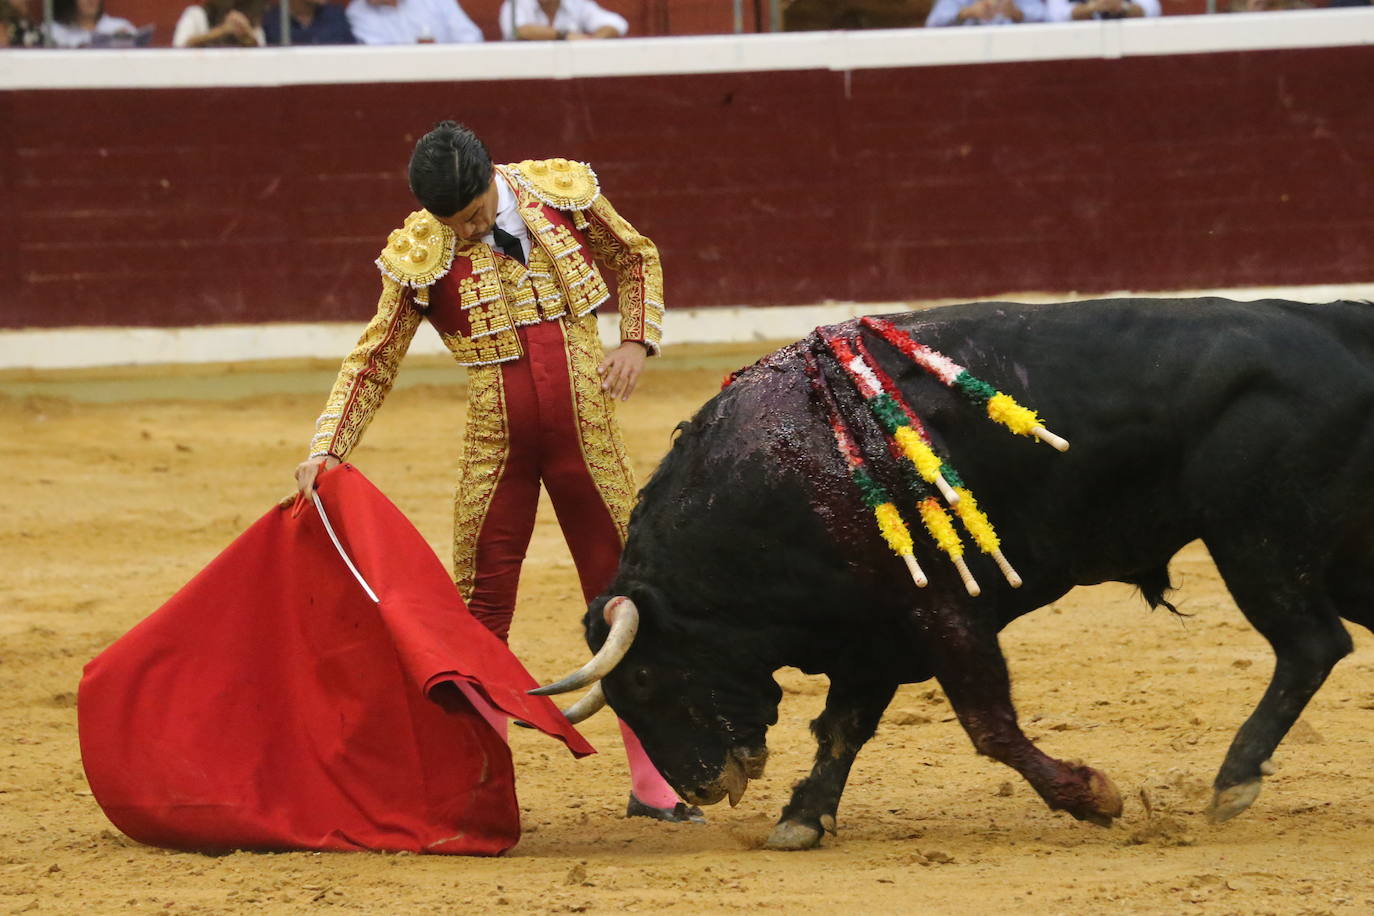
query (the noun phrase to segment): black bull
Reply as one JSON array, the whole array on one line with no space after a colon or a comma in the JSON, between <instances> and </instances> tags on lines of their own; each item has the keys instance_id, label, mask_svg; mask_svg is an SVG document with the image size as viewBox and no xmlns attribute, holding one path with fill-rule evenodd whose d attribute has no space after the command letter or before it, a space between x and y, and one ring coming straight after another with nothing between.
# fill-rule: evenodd
<instances>
[{"instance_id":1,"label":"black bull","mask_svg":"<svg viewBox=\"0 0 1374 916\"><path fill-rule=\"evenodd\" d=\"M641 611L640 631L624 660L601 681L609 705L636 730L652 759L683 797L702 804L737 795L761 769L780 694L772 673L784 665L830 677L826 708L811 726L819 744L813 770L795 789L769 842L780 849L814 846L833 821L850 766L900 684L937 678L977 751L1016 768L1052 808L1104 825L1121 813L1120 796L1101 772L1046 756L1020 732L997 634L1009 621L1057 599L1075 586L1116 581L1137 585L1151 605L1164 603L1170 557L1193 539L1202 539L1241 611L1274 648L1276 666L1268 690L1235 737L1216 777L1211 817L1223 821L1254 801L1270 756L1336 662L1353 647L1340 618L1370 627L1374 601L1374 305L1124 299L1042 306L982 302L890 317L896 325L1034 410L1073 446L1062 454L1028 437L1013 436L853 321L828 330L861 337L899 387L997 527L1004 552L1026 581L1014 590L982 554L966 555L984 593L973 598L923 535L915 550L931 581L920 591L881 538L836 449L833 433L805 375L805 352L819 350L817 335L781 349L742 373L687 422L639 498L616 580L585 617L588 645L597 650L607 636L601 608L612 595L628 595ZM876 425L831 359L819 362L872 467L895 494L903 487Z\"/></svg>"}]
</instances>

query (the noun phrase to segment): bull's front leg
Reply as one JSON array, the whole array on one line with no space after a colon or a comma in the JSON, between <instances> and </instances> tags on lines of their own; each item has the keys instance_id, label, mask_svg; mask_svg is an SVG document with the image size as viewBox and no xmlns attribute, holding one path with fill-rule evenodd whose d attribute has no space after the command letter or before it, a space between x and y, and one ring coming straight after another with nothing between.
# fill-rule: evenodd
<instances>
[{"instance_id":1,"label":"bull's front leg","mask_svg":"<svg viewBox=\"0 0 1374 916\"><path fill-rule=\"evenodd\" d=\"M818 749L811 773L794 787L793 794L766 844L769 849L794 850L810 848L819 844L824 831L835 832L838 804L854 760L859 750L873 735L884 711L895 693L896 684L832 678L825 709L810 725L817 740Z\"/></svg>"},{"instance_id":2,"label":"bull's front leg","mask_svg":"<svg viewBox=\"0 0 1374 916\"><path fill-rule=\"evenodd\" d=\"M927 629L933 668L960 721L977 751L1017 770L1053 810L1064 810L1076 818L1107 827L1123 811L1120 794L1107 775L1085 765L1061 761L1044 754L1020 730L1011 697L1009 676L995 630L954 613L934 615L921 621Z\"/></svg>"}]
</instances>

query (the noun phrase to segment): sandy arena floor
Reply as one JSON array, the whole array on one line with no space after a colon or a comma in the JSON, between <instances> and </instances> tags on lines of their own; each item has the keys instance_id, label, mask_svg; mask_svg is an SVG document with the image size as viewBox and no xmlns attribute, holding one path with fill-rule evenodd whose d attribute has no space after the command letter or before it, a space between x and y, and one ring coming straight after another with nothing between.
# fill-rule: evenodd
<instances>
[{"instance_id":1,"label":"sandy arena floor","mask_svg":"<svg viewBox=\"0 0 1374 916\"><path fill-rule=\"evenodd\" d=\"M186 854L136 845L113 830L86 789L78 751L74 697L83 664L169 596L285 492L334 372L333 364L0 376L0 513L0 913L86 914L436 914L775 910L783 913L1058 914L1136 913L1309 914L1374 912L1374 803L1366 793L1374 750L1366 734L1374 704L1374 654L1365 632L1275 757L1279 768L1250 812L1219 828L1202 818L1211 778L1235 729L1264 689L1271 653L1236 611L1201 546L1191 546L1175 561L1176 602L1189 619L1151 611L1125 587L1086 588L1014 625L1003 637L1026 730L1052 755L1089 760L1114 778L1128 804L1122 822L1106 831L1049 812L1014 773L974 754L937 686L905 687L856 766L840 814L840 834L815 852L784 854L759 849L791 786L809 767L813 746L805 727L821 707L826 682L785 670L786 695L767 777L753 784L739 808L714 807L707 826L667 826L622 819L628 784L609 715L583 729L604 753L577 763L550 739L518 731L512 737L526 836L512 854L495 860L382 854ZM447 560L452 472L463 401L459 369L415 360L354 458ZM551 512L545 511L535 534L511 645L538 678L559 675L583 659L575 576ZM670 429L716 390L724 371L752 361L766 346L678 350L656 363L622 413L639 473L646 476L666 447Z\"/></svg>"}]
</instances>

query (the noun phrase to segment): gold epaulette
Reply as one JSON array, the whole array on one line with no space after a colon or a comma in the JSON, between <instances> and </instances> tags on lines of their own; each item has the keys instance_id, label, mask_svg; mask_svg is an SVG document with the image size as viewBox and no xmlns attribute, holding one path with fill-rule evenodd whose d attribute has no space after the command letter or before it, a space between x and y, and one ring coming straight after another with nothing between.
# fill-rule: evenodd
<instances>
[{"instance_id":1,"label":"gold epaulette","mask_svg":"<svg viewBox=\"0 0 1374 916\"><path fill-rule=\"evenodd\" d=\"M424 209L409 214L402 227L391 232L386 246L375 262L382 272L400 284L415 289L427 288L448 272L452 263L455 245L455 233Z\"/></svg>"},{"instance_id":2,"label":"gold epaulette","mask_svg":"<svg viewBox=\"0 0 1374 916\"><path fill-rule=\"evenodd\" d=\"M591 207L600 193L597 176L588 164L559 158L540 160L527 160L508 166L509 172L525 190L546 204L560 210L580 211Z\"/></svg>"}]
</instances>

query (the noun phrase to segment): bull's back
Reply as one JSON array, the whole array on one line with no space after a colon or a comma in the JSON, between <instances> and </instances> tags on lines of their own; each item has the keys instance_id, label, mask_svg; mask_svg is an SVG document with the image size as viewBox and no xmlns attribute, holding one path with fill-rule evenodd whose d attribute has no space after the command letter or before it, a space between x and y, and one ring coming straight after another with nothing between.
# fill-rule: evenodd
<instances>
[{"instance_id":1,"label":"bull's back","mask_svg":"<svg viewBox=\"0 0 1374 916\"><path fill-rule=\"evenodd\" d=\"M1049 428L1072 441L1070 452L1058 456L1040 444L999 434L931 390L930 381L907 374L911 393L937 417L934 426L975 491L985 493L991 513L1016 552L1058 585L1083 584L1111 579L1131 581L1160 567L1187 541L1235 526L1265 526L1321 549L1374 501L1374 441L1368 417L1374 404L1374 307L1360 302L1319 305L1274 301L1240 303L1217 299L1105 300L1037 307L989 303L938 310L901 319L911 333L1040 413Z\"/></svg>"},{"instance_id":2,"label":"bull's back","mask_svg":"<svg viewBox=\"0 0 1374 916\"><path fill-rule=\"evenodd\" d=\"M1074 585L1113 580L1139 583L1160 571L1181 546L1218 528L1259 525L1292 540L1331 538L1374 503L1374 440L1366 429L1374 399L1374 306L1356 303L1321 304L1192 300L1106 300L1039 306L982 302L890 317L898 326L1040 414L1048 427L1073 443L1066 454L989 422L979 409L864 331L872 355L890 373L997 527L1005 552L1027 580L1024 588L1012 592L989 560L971 555L970 564L986 591L974 604L1008 619L1054 599ZM700 596L698 616L722 615L745 594L757 615L815 615L815 626L832 626L837 605L869 627L907 613L914 595L903 567L885 547L835 447L832 432L805 379L804 342L781 349L746 371L693 418L645 489L625 553L630 575L671 579ZM915 600L963 593L931 543L918 533L917 552L932 575L932 587ZM870 433L869 460L887 460L872 444L873 421L854 415L855 428ZM909 503L900 506L913 529L921 527ZM861 333L851 321L834 330ZM899 474L884 475L898 493Z\"/></svg>"}]
</instances>

